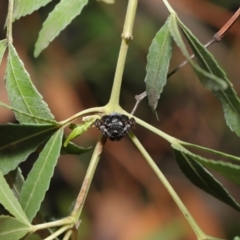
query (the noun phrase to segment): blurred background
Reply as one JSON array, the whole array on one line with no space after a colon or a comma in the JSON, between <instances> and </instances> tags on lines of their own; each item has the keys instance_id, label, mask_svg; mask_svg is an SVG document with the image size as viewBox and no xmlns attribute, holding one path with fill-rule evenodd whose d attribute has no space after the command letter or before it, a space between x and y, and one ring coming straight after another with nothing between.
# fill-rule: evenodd
<instances>
[{"instance_id":1,"label":"blurred background","mask_svg":"<svg viewBox=\"0 0 240 240\"><path fill-rule=\"evenodd\" d=\"M53 0L50 4L36 12L15 22L13 28L14 44L34 83L43 96L58 121L63 120L86 108L105 105L109 100L121 38L121 34L128 0L117 0L115 4L109 5L95 1L90 1L83 11L49 46L36 60L33 56L34 45L43 22L59 1ZM79 239L90 240L190 240L196 239L192 230L166 190L127 137L119 142L107 142L101 158L88 196L86 200L79 230ZM147 99L143 100L136 112L136 116L169 134L180 139L240 156L239 138L229 130L225 123L221 106L210 92L202 87L190 66L186 66L170 78L161 96L157 110L159 122L149 107ZM205 233L226 239L231 239L240 233L240 217L239 213L200 190L189 182L179 169L175 161L169 144L159 137L137 125L135 133L179 195L184 203ZM145 77L146 57L151 41L166 20L168 13L161 0L139 0L133 35L127 59L121 94L121 106L130 113L135 103L135 96L145 91ZM66 216L71 210L82 183L92 152L79 156L65 155L60 157L48 192L42 206L42 213L48 221ZM203 43L208 42L213 36L229 19L240 6L239 0L226 1L222 0L189 0L175 1L170 2L182 20ZM240 96L240 18L222 40L209 48L232 82ZM93 128L75 141L82 146L94 146L101 133ZM8 102L4 82L6 55L0 68L0 101ZM240 202L240 189L219 175L214 173L235 198ZM1 40L5 37L4 26L7 10L8 0L1 0L0 11ZM170 70L177 66L185 59L175 45ZM0 108L0 123L14 122L14 115L8 110ZM21 165L25 178L35 159L31 158Z\"/></svg>"}]
</instances>

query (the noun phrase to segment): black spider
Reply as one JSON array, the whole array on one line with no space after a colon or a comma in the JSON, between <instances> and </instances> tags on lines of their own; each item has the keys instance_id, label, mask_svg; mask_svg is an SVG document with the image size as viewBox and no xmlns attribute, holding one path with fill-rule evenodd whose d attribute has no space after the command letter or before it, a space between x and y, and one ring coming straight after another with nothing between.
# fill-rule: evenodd
<instances>
[{"instance_id":1,"label":"black spider","mask_svg":"<svg viewBox=\"0 0 240 240\"><path fill-rule=\"evenodd\" d=\"M107 137L112 141L118 140L117 141L121 140L122 137L126 136L131 129L135 126L135 122L134 118L130 118L130 120L127 115L116 113L115 112L108 115L104 115L101 119L97 119L94 124L102 133L103 135Z\"/></svg>"}]
</instances>

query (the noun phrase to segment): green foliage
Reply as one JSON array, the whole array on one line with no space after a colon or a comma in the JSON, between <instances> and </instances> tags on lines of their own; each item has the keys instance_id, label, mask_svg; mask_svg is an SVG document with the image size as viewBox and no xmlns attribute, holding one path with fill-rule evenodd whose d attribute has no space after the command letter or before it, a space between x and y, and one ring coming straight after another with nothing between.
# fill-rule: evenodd
<instances>
[{"instance_id":1,"label":"green foliage","mask_svg":"<svg viewBox=\"0 0 240 240\"><path fill-rule=\"evenodd\" d=\"M20 168L18 168L14 170L5 175L5 178L9 186L12 190L14 194L14 195L18 200L19 198L23 183L24 183L24 178L22 174L22 172Z\"/></svg>"},{"instance_id":2,"label":"green foliage","mask_svg":"<svg viewBox=\"0 0 240 240\"><path fill-rule=\"evenodd\" d=\"M232 85L228 79L225 73L219 66L216 61L213 57L199 41L193 35L187 27L179 20L178 20L185 36L189 43L196 57L197 63L198 61L199 66L207 72L222 79L228 87L225 89L216 89L212 88L214 94L222 105L226 122L230 129L235 132L239 137L240 135L240 101L236 94L236 93ZM208 84L206 81L206 85Z\"/></svg>"},{"instance_id":3,"label":"green foliage","mask_svg":"<svg viewBox=\"0 0 240 240\"><path fill-rule=\"evenodd\" d=\"M25 161L30 154L36 150L38 146L39 146L51 136L59 128L54 125L27 125L9 124L7 125L0 125L1 138L0 139L0 168L3 174L7 174L10 171L15 169L21 162Z\"/></svg>"},{"instance_id":4,"label":"green foliage","mask_svg":"<svg viewBox=\"0 0 240 240\"><path fill-rule=\"evenodd\" d=\"M15 0L14 3L13 20L16 20L23 16L30 14L35 11L39 9L39 8L44 6L53 0L33 0L35 1L29 0Z\"/></svg>"},{"instance_id":5,"label":"green foliage","mask_svg":"<svg viewBox=\"0 0 240 240\"><path fill-rule=\"evenodd\" d=\"M50 120L55 119L48 108L47 104L43 101L42 97L32 83L29 75L24 68L24 66L12 44L9 44L9 50L7 67L6 76L6 86L11 104L11 106L18 109L22 111L33 115L40 116L45 119ZM35 118L31 117L15 112L16 119L22 123L40 123L43 122Z\"/></svg>"},{"instance_id":6,"label":"green foliage","mask_svg":"<svg viewBox=\"0 0 240 240\"><path fill-rule=\"evenodd\" d=\"M27 178L22 187L22 190L20 194L20 203L30 222L32 221L39 209L41 203L44 198L46 192L49 187L50 181L53 175L53 172L57 162L57 160L60 154L60 150L62 141L63 130L59 129L50 139L46 144L44 148L41 152L38 159L35 163Z\"/></svg>"},{"instance_id":7,"label":"green foliage","mask_svg":"<svg viewBox=\"0 0 240 240\"><path fill-rule=\"evenodd\" d=\"M70 154L77 155L82 154L86 152L87 152L92 149L92 147L88 147L88 148L81 147L71 142L68 142L67 146L62 145L61 152L62 155ZM63 140L63 144L66 140L66 137L64 135Z\"/></svg>"},{"instance_id":8,"label":"green foliage","mask_svg":"<svg viewBox=\"0 0 240 240\"><path fill-rule=\"evenodd\" d=\"M70 141L73 140L73 139L78 137L88 130L96 120L98 118L96 117L92 119L88 121L87 121L82 124L74 126L74 129L73 130L67 138L64 143L63 146L66 148Z\"/></svg>"},{"instance_id":9,"label":"green foliage","mask_svg":"<svg viewBox=\"0 0 240 240\"><path fill-rule=\"evenodd\" d=\"M167 73L172 53L172 41L168 26L168 21L166 21L162 28L159 31L154 38L150 47L147 57L148 62L146 68L147 73L144 81L146 82L146 91L148 96L149 102L150 107L154 110L156 109L158 101L165 85L167 80Z\"/></svg>"},{"instance_id":10,"label":"green foliage","mask_svg":"<svg viewBox=\"0 0 240 240\"><path fill-rule=\"evenodd\" d=\"M0 43L0 64L1 66L2 59L6 49L7 45L7 40L5 39L3 40L1 40Z\"/></svg>"},{"instance_id":11,"label":"green foliage","mask_svg":"<svg viewBox=\"0 0 240 240\"><path fill-rule=\"evenodd\" d=\"M0 171L0 202L4 207L7 210L19 221L27 225L29 225L30 224L26 216L26 215L18 201L14 195L12 191L8 185L2 173Z\"/></svg>"},{"instance_id":12,"label":"green foliage","mask_svg":"<svg viewBox=\"0 0 240 240\"><path fill-rule=\"evenodd\" d=\"M176 14L171 14L169 18L169 26L171 34L174 40L180 49L191 65L193 69L196 73L200 80L203 85L204 86L209 89L212 90L226 89L227 85L225 81L219 77L214 75L213 74L206 71L206 69L202 68L201 68L192 61L185 45L178 27L178 18ZM209 54L207 57L211 55ZM202 57L206 57L202 55ZM194 37L190 38L193 39L193 38Z\"/></svg>"},{"instance_id":13,"label":"green foliage","mask_svg":"<svg viewBox=\"0 0 240 240\"><path fill-rule=\"evenodd\" d=\"M40 54L42 50L46 48L51 41L64 29L67 25L71 23L71 22L76 16L80 14L83 8L88 2L88 0L71 0L73 1L65 0L61 0L61 1L49 15L47 19L44 23L42 28L39 34L39 37L36 43L34 54L35 58L36 57Z\"/></svg>"},{"instance_id":14,"label":"green foliage","mask_svg":"<svg viewBox=\"0 0 240 240\"><path fill-rule=\"evenodd\" d=\"M0 239L9 240L18 240L20 239L28 233L31 229L31 227L29 227L29 225L23 223L11 217L7 216L0 216Z\"/></svg>"},{"instance_id":15,"label":"green foliage","mask_svg":"<svg viewBox=\"0 0 240 240\"><path fill-rule=\"evenodd\" d=\"M0 204L13 216L0 216L0 239L18 240L28 233L47 228L59 227L48 239L56 239L60 234L65 233L64 239L69 239L71 235L77 228L85 200L106 140L105 136L97 142L81 189L72 213L66 218L48 223L30 225L40 208L50 184L60 154L81 154L92 149L81 147L71 142L90 128L96 120L106 114L117 112L132 118L132 115L123 110L119 104L120 91L129 42L132 37L133 26L137 5L137 0L129 1L122 37L122 41L111 96L107 105L84 110L59 123L55 119L41 95L33 84L27 72L12 43L12 22L48 4L51 0L16 0L12 9L13 0L9 0L9 10L7 18L7 34L6 39L0 41L0 64L8 46L8 55L6 73L6 87L11 107L0 101L0 105L13 111L20 124L10 124L0 125ZM214 58L210 53L181 21L167 1L162 0L170 11L170 15L165 23L155 36L149 49L147 60L145 83L150 107L155 110L164 87L167 82L167 75L172 52L172 38L188 61L199 78L203 86L212 91L222 105L226 121L231 130L240 136L240 101L232 85ZM191 182L203 190L240 212L240 206L222 185L206 168L214 169L234 183L240 186L240 157L234 156L179 140L135 117L136 122L169 142L173 148L176 160L181 170ZM38 56L59 33L70 24L73 19L81 13L88 0L61 0L50 14L44 23L35 46L34 56ZM129 128L125 122L105 122L104 127L116 132L120 128L128 133L131 139L170 194L186 218L196 234L199 240L216 239L203 233L162 173L150 156ZM25 180L18 166L32 153L36 151L40 154ZM205 158L189 151L184 147L192 147L202 151L208 151L218 156L230 159L233 163ZM70 125L73 121L89 113L91 114L85 122L79 125ZM185 37L196 57L197 64L191 58L182 37ZM66 126L74 126L68 137L63 134ZM114 1L103 0L108 4Z\"/></svg>"},{"instance_id":16,"label":"green foliage","mask_svg":"<svg viewBox=\"0 0 240 240\"><path fill-rule=\"evenodd\" d=\"M213 166L212 162L198 155L192 153L187 150L179 144L172 144L174 151L175 157L178 164L183 173L188 177L190 181L203 190L208 193L237 210L240 211L240 206L233 198L225 189L218 180L215 179L212 174L203 167L201 163L204 162L208 166ZM217 167L214 169L218 169Z\"/></svg>"}]
</instances>

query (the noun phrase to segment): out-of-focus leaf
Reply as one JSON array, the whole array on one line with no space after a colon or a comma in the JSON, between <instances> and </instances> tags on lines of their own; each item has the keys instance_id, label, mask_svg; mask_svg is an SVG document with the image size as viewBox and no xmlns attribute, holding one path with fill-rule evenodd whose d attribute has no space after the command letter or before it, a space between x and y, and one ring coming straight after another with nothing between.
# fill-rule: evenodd
<instances>
[{"instance_id":1,"label":"out-of-focus leaf","mask_svg":"<svg viewBox=\"0 0 240 240\"><path fill-rule=\"evenodd\" d=\"M19 240L29 232L31 231L31 226L25 224L21 222L16 219L9 216L0 216L0 239L3 240Z\"/></svg>"},{"instance_id":2,"label":"out-of-focus leaf","mask_svg":"<svg viewBox=\"0 0 240 240\"><path fill-rule=\"evenodd\" d=\"M190 59L190 56L182 38L181 34L178 27L178 19L176 14L172 13L170 16L169 21L169 28L172 36L174 40L178 46L193 68L200 80L202 84L202 85L211 90L213 90L226 89L228 86L225 81L219 77L212 74L201 68Z\"/></svg>"},{"instance_id":3,"label":"out-of-focus leaf","mask_svg":"<svg viewBox=\"0 0 240 240\"><path fill-rule=\"evenodd\" d=\"M186 142L182 141L180 141L180 143L181 145L193 148L199 149L206 152L212 153L218 156L224 157L229 159L232 160L239 162L240 162L240 157L239 157L229 154L222 152L212 149L201 146Z\"/></svg>"},{"instance_id":4,"label":"out-of-focus leaf","mask_svg":"<svg viewBox=\"0 0 240 240\"><path fill-rule=\"evenodd\" d=\"M55 120L49 109L46 103L44 102L42 97L32 83L29 75L25 69L23 64L16 51L13 46L9 43L9 53L7 67L6 81L6 85L11 106L34 116L39 116L42 118L50 120ZM18 112L14 112L17 120L22 123L43 123L43 121L21 114Z\"/></svg>"},{"instance_id":5,"label":"out-of-focus leaf","mask_svg":"<svg viewBox=\"0 0 240 240\"><path fill-rule=\"evenodd\" d=\"M20 196L20 202L30 222L33 219L40 208L40 206L49 187L50 181L53 175L54 169L56 165L59 156L62 143L63 130L59 129L50 139L47 143L44 148L41 152L38 159L33 166L33 167L23 185L22 190Z\"/></svg>"},{"instance_id":6,"label":"out-of-focus leaf","mask_svg":"<svg viewBox=\"0 0 240 240\"><path fill-rule=\"evenodd\" d=\"M80 14L83 8L88 2L88 0L61 0L56 6L52 12L51 12L46 20L43 24L43 26L39 34L39 36L35 46L34 56L37 57L43 49L45 49L49 44L66 26L70 24L73 19L78 15Z\"/></svg>"},{"instance_id":7,"label":"out-of-focus leaf","mask_svg":"<svg viewBox=\"0 0 240 240\"><path fill-rule=\"evenodd\" d=\"M20 221L25 224L29 225L30 224L27 218L27 217L18 201L14 195L12 191L6 181L3 175L0 170L0 204L2 204L5 209L14 216Z\"/></svg>"},{"instance_id":8,"label":"out-of-focus leaf","mask_svg":"<svg viewBox=\"0 0 240 240\"><path fill-rule=\"evenodd\" d=\"M24 183L24 177L23 177L21 169L18 166L18 168L10 172L6 175L5 174L5 178L9 186L12 190L16 198L19 199L19 198L23 183Z\"/></svg>"},{"instance_id":9,"label":"out-of-focus leaf","mask_svg":"<svg viewBox=\"0 0 240 240\"><path fill-rule=\"evenodd\" d=\"M88 148L81 147L77 145L72 142L68 142L68 144L65 148L62 144L61 153L63 155L71 154L78 155L82 154L86 152L87 152L92 149L92 147L88 147ZM64 135L63 140L63 144L66 140L66 137Z\"/></svg>"},{"instance_id":10,"label":"out-of-focus leaf","mask_svg":"<svg viewBox=\"0 0 240 240\"><path fill-rule=\"evenodd\" d=\"M65 147L67 147L68 143L75 138L76 138L88 130L95 121L96 121L97 117L96 117L92 119L88 121L87 121L82 124L77 125L69 135L65 141L63 145Z\"/></svg>"},{"instance_id":11,"label":"out-of-focus leaf","mask_svg":"<svg viewBox=\"0 0 240 240\"><path fill-rule=\"evenodd\" d=\"M150 107L154 110L156 109L158 101L165 85L166 85L168 68L169 68L169 64L172 54L172 40L168 25L168 19L159 31L154 38L150 47L149 52L147 56L147 65L146 69L147 73L145 78L146 86L146 90L149 102Z\"/></svg>"},{"instance_id":12,"label":"out-of-focus leaf","mask_svg":"<svg viewBox=\"0 0 240 240\"><path fill-rule=\"evenodd\" d=\"M15 0L14 3L13 19L16 20L23 16L30 14L35 11L51 2L53 0Z\"/></svg>"},{"instance_id":13,"label":"out-of-focus leaf","mask_svg":"<svg viewBox=\"0 0 240 240\"><path fill-rule=\"evenodd\" d=\"M191 182L206 192L210 194L218 199L223 202L227 204L236 210L240 212L240 207L239 205L234 199L227 191L218 180L199 163L199 159L205 159L200 156L192 153L180 145L175 143L171 145L173 147L176 160L181 170Z\"/></svg>"},{"instance_id":14,"label":"out-of-focus leaf","mask_svg":"<svg viewBox=\"0 0 240 240\"><path fill-rule=\"evenodd\" d=\"M189 30L180 20L178 20L185 36L196 57L196 59L200 67L206 71L220 78L225 81L225 82L228 87L224 90L219 89L217 90L213 89L214 94L221 103L222 105L226 122L230 129L235 132L240 137L240 101L231 83L228 79L225 73L219 66L216 61L213 57L211 53L203 46Z\"/></svg>"},{"instance_id":15,"label":"out-of-focus leaf","mask_svg":"<svg viewBox=\"0 0 240 240\"><path fill-rule=\"evenodd\" d=\"M7 40L5 39L3 40L1 40L0 43L0 64L1 66L2 59L6 49L7 45Z\"/></svg>"},{"instance_id":16,"label":"out-of-focus leaf","mask_svg":"<svg viewBox=\"0 0 240 240\"><path fill-rule=\"evenodd\" d=\"M21 162L25 161L28 156L37 149L37 147L50 137L58 128L54 125L27 125L9 124L7 125L0 125L0 171L5 175L10 171L15 169Z\"/></svg>"},{"instance_id":17,"label":"out-of-focus leaf","mask_svg":"<svg viewBox=\"0 0 240 240\"><path fill-rule=\"evenodd\" d=\"M224 161L217 161L205 159L201 157L195 155L194 160L200 163L205 167L208 167L217 171L221 174L227 178L231 181L240 186L240 166L235 164L223 162Z\"/></svg>"},{"instance_id":18,"label":"out-of-focus leaf","mask_svg":"<svg viewBox=\"0 0 240 240\"><path fill-rule=\"evenodd\" d=\"M230 87L225 90L213 91L213 92L217 99L221 102L224 114L225 119L228 126L228 127L240 137L240 101L235 91L231 85L228 86Z\"/></svg>"}]
</instances>

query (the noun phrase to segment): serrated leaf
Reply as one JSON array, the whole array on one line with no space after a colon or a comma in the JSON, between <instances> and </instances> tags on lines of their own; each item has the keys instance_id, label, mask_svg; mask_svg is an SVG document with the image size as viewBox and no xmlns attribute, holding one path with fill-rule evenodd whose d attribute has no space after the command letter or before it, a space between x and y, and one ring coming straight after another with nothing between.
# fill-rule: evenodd
<instances>
[{"instance_id":1,"label":"serrated leaf","mask_svg":"<svg viewBox=\"0 0 240 240\"><path fill-rule=\"evenodd\" d=\"M202 85L211 90L213 90L226 89L228 86L226 82L222 79L219 77L212 74L201 68L190 59L190 56L182 38L181 34L178 27L178 19L176 14L172 13L170 16L169 21L169 28L172 36L174 40L180 49L182 53L187 59L199 78L200 82L201 80Z\"/></svg>"},{"instance_id":2,"label":"serrated leaf","mask_svg":"<svg viewBox=\"0 0 240 240\"><path fill-rule=\"evenodd\" d=\"M59 129L49 140L40 154L38 159L33 166L33 167L24 183L20 196L20 203L27 216L30 222L33 219L40 208L40 206L49 187L50 181L53 175L54 169L56 165L59 156L62 143L63 130Z\"/></svg>"},{"instance_id":3,"label":"serrated leaf","mask_svg":"<svg viewBox=\"0 0 240 240\"><path fill-rule=\"evenodd\" d=\"M39 34L39 36L35 46L34 56L37 57L43 49L45 49L49 44L66 26L70 24L73 19L78 15L80 14L83 8L88 2L88 0L71 0L73 1L65 0L61 0L61 2L57 4L53 11L51 12L46 20L43 24L43 26Z\"/></svg>"},{"instance_id":4,"label":"serrated leaf","mask_svg":"<svg viewBox=\"0 0 240 240\"><path fill-rule=\"evenodd\" d=\"M0 43L0 64L1 66L2 59L4 55L7 45L7 40L5 39L3 40L1 40Z\"/></svg>"},{"instance_id":5,"label":"serrated leaf","mask_svg":"<svg viewBox=\"0 0 240 240\"><path fill-rule=\"evenodd\" d=\"M5 209L14 216L20 221L28 225L30 224L21 206L16 198L13 193L6 181L3 175L0 170L0 204L2 204Z\"/></svg>"},{"instance_id":6,"label":"serrated leaf","mask_svg":"<svg viewBox=\"0 0 240 240\"><path fill-rule=\"evenodd\" d=\"M9 53L7 66L6 83L6 87L8 92L8 96L12 107L19 109L20 111L28 113L35 116L39 116L44 119L55 120L49 109L46 103L44 102L42 97L35 87L32 83L29 75L24 68L24 66L15 49L10 43L9 46ZM27 116L14 111L17 120L22 123L41 123L41 121L32 117Z\"/></svg>"},{"instance_id":7,"label":"serrated leaf","mask_svg":"<svg viewBox=\"0 0 240 240\"><path fill-rule=\"evenodd\" d=\"M207 167L217 171L225 177L227 178L231 181L240 186L240 166L235 164L219 161L209 160L201 158L195 158L196 161L200 163L205 167Z\"/></svg>"},{"instance_id":8,"label":"serrated leaf","mask_svg":"<svg viewBox=\"0 0 240 240\"><path fill-rule=\"evenodd\" d=\"M229 86L226 90L218 91L213 91L213 92L216 97L221 103L223 109L225 120L229 128L234 132L240 137L240 99L238 98L236 93L234 89L230 84Z\"/></svg>"},{"instance_id":9,"label":"serrated leaf","mask_svg":"<svg viewBox=\"0 0 240 240\"><path fill-rule=\"evenodd\" d=\"M15 0L14 2L13 19L16 20L23 16L30 14L35 11L51 2L53 0L19 0Z\"/></svg>"},{"instance_id":10,"label":"serrated leaf","mask_svg":"<svg viewBox=\"0 0 240 240\"><path fill-rule=\"evenodd\" d=\"M14 194L14 195L18 200L19 198L23 183L24 183L24 177L23 177L21 169L18 166L18 168L10 172L6 175L5 174L5 178L9 186L12 190Z\"/></svg>"},{"instance_id":11,"label":"serrated leaf","mask_svg":"<svg viewBox=\"0 0 240 240\"><path fill-rule=\"evenodd\" d=\"M65 155L70 154L79 155L87 152L92 149L92 147L88 147L88 148L81 147L77 145L72 142L68 142L67 146L65 148L62 144L61 153L61 155ZM66 140L66 137L64 135L63 140L63 144Z\"/></svg>"},{"instance_id":12,"label":"serrated leaf","mask_svg":"<svg viewBox=\"0 0 240 240\"><path fill-rule=\"evenodd\" d=\"M7 125L0 125L0 171L5 175L10 171L15 169L21 162L25 161L28 156L37 149L37 147L50 137L56 130L57 132L58 127L54 125L27 125L9 124Z\"/></svg>"},{"instance_id":13,"label":"serrated leaf","mask_svg":"<svg viewBox=\"0 0 240 240\"><path fill-rule=\"evenodd\" d=\"M190 181L197 186L206 192L210 194L221 201L227 204L236 210L240 212L240 206L222 185L218 180L214 178L214 176L203 167L198 161L200 159L205 159L200 156L192 153L180 145L178 144L172 144L172 145L176 159L177 162L181 170Z\"/></svg>"},{"instance_id":14,"label":"serrated leaf","mask_svg":"<svg viewBox=\"0 0 240 240\"><path fill-rule=\"evenodd\" d=\"M159 31L154 38L150 47L149 52L147 56L147 65L146 69L147 73L144 81L146 82L146 90L149 102L150 107L154 110L156 109L158 101L163 90L163 88L166 84L167 78L167 74L172 53L172 40L171 35L169 31L168 24L168 19Z\"/></svg>"},{"instance_id":15,"label":"serrated leaf","mask_svg":"<svg viewBox=\"0 0 240 240\"><path fill-rule=\"evenodd\" d=\"M239 162L240 162L240 157L222 152L212 149L201 146L194 144L182 141L180 141L180 143L181 145L193 148L199 149L206 152L212 153L218 156L225 157L225 158Z\"/></svg>"},{"instance_id":16,"label":"serrated leaf","mask_svg":"<svg viewBox=\"0 0 240 240\"><path fill-rule=\"evenodd\" d=\"M75 126L73 130L69 135L65 141L63 145L65 147L67 147L68 143L75 138L79 137L81 135L88 130L95 121L96 121L97 117L96 117L92 119L76 126Z\"/></svg>"},{"instance_id":17,"label":"serrated leaf","mask_svg":"<svg viewBox=\"0 0 240 240\"><path fill-rule=\"evenodd\" d=\"M221 69L212 55L195 37L180 20L178 20L185 36L189 43L196 57L198 63L200 67L204 69L208 72L224 80L228 87L224 90L219 89L217 91L213 89L214 94L221 103L223 108L224 114L227 124L231 130L235 132L240 137L240 101L231 83L227 77L224 71Z\"/></svg>"},{"instance_id":18,"label":"serrated leaf","mask_svg":"<svg viewBox=\"0 0 240 240\"><path fill-rule=\"evenodd\" d=\"M9 216L0 216L0 239L3 240L19 240L29 232L31 231L31 226L30 226L18 221L18 220Z\"/></svg>"}]
</instances>

